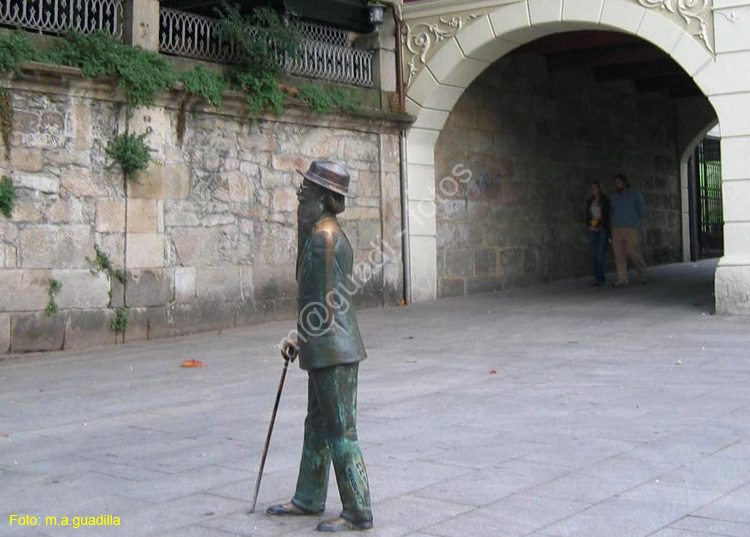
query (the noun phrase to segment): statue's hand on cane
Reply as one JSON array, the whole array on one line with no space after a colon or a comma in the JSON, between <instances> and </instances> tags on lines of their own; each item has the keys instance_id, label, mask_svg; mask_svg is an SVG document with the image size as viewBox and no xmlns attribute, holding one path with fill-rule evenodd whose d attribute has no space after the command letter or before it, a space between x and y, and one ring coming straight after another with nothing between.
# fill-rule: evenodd
<instances>
[{"instance_id":1,"label":"statue's hand on cane","mask_svg":"<svg viewBox=\"0 0 750 537\"><path fill-rule=\"evenodd\" d=\"M292 338L285 338L282 343L281 348L281 356L283 360L288 361L292 363L296 360L299 354L299 350L298 341L296 335Z\"/></svg>"}]
</instances>

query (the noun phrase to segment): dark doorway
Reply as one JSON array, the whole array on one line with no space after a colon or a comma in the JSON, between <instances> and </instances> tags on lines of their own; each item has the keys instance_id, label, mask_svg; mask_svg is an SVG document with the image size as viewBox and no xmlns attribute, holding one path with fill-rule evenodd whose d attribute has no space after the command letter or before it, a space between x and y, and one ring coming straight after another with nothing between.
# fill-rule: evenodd
<instances>
[{"instance_id":1,"label":"dark doorway","mask_svg":"<svg viewBox=\"0 0 750 537\"><path fill-rule=\"evenodd\" d=\"M689 164L689 185L691 201L691 212L693 216L691 233L692 245L691 258L695 260L722 256L724 247L723 230L722 187L720 139L709 135L697 145Z\"/></svg>"}]
</instances>

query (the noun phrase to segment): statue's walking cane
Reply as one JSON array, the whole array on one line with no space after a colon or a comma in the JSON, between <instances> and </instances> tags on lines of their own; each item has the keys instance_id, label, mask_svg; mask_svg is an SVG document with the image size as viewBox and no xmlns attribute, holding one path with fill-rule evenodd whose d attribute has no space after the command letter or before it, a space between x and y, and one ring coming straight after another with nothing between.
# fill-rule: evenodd
<instances>
[{"instance_id":1,"label":"statue's walking cane","mask_svg":"<svg viewBox=\"0 0 750 537\"><path fill-rule=\"evenodd\" d=\"M274 406L266 438L261 460L252 503L252 507L250 513L254 512L256 507L259 491L265 463L270 444L270 442L277 413L290 359L289 355L284 355L284 365L279 384Z\"/></svg>"}]
</instances>

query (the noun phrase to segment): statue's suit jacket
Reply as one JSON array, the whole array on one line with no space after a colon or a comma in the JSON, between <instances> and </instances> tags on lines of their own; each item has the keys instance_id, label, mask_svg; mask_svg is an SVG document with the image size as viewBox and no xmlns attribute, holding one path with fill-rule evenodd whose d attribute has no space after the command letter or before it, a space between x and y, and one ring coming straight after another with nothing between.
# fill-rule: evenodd
<instances>
[{"instance_id":1,"label":"statue's suit jacket","mask_svg":"<svg viewBox=\"0 0 750 537\"><path fill-rule=\"evenodd\" d=\"M355 363L365 359L366 355L354 311L353 295L358 287L351 279L353 264L353 251L350 243L333 215L325 215L315 225L298 253L297 272L298 294L298 325L299 363L303 370L312 370L338 365Z\"/></svg>"}]
</instances>

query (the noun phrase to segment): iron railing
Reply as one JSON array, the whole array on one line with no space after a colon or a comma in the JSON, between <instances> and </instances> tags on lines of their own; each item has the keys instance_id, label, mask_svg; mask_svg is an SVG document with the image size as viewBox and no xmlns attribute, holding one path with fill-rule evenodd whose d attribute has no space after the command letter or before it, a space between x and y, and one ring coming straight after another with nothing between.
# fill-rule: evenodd
<instances>
[{"instance_id":1,"label":"iron railing","mask_svg":"<svg viewBox=\"0 0 750 537\"><path fill-rule=\"evenodd\" d=\"M350 33L348 31L325 25L308 21L295 21L293 23L304 38L312 41L349 48L351 44Z\"/></svg>"},{"instance_id":2,"label":"iron railing","mask_svg":"<svg viewBox=\"0 0 750 537\"><path fill-rule=\"evenodd\" d=\"M324 79L337 82L371 88L374 86L372 69L373 51L362 50L306 40L302 45L299 55L293 58L288 58L285 64L285 70L290 74Z\"/></svg>"},{"instance_id":3,"label":"iron railing","mask_svg":"<svg viewBox=\"0 0 750 537\"><path fill-rule=\"evenodd\" d=\"M160 12L159 47L162 53L220 63L231 63L236 57L236 53L232 45L221 42L219 28L219 21L210 18L161 7Z\"/></svg>"},{"instance_id":4,"label":"iron railing","mask_svg":"<svg viewBox=\"0 0 750 537\"><path fill-rule=\"evenodd\" d=\"M0 0L0 26L17 27L54 35L62 35L69 31L75 31L88 34L98 31L105 31L118 40L122 38L123 30L123 0Z\"/></svg>"},{"instance_id":5,"label":"iron railing","mask_svg":"<svg viewBox=\"0 0 750 537\"><path fill-rule=\"evenodd\" d=\"M307 22L295 22L303 37L298 57L279 58L286 72L290 74L324 79L332 81L366 87L374 87L372 68L374 52L353 48L350 44L350 36L348 32L318 24ZM220 63L230 64L237 59L237 52L232 45L221 41L218 20L162 7L160 11L160 30L159 34L160 52L167 54Z\"/></svg>"}]
</instances>

